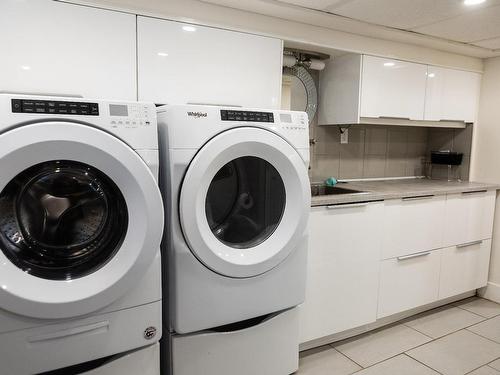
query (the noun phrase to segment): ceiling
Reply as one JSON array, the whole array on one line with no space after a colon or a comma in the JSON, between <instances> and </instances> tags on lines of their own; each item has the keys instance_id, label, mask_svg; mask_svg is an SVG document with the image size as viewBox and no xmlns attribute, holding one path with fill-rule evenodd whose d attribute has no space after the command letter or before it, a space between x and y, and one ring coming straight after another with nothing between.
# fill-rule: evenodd
<instances>
[{"instance_id":1,"label":"ceiling","mask_svg":"<svg viewBox=\"0 0 500 375\"><path fill-rule=\"evenodd\" d=\"M391 39L391 30L395 38L401 39L403 33L414 39L420 37L423 42L449 44L465 51L469 48L470 54L480 57L500 56L500 0L487 0L482 4L470 6L464 5L463 0L257 0L200 0L252 11L259 13L272 11L273 15L288 18L293 14L294 21L298 18L297 11L302 11L302 23L317 24L335 29L356 33L363 30L363 24L370 35L380 36L386 39ZM310 14L315 12L319 23L315 23L314 16ZM329 24L325 17L330 17L331 23Z\"/></svg>"}]
</instances>

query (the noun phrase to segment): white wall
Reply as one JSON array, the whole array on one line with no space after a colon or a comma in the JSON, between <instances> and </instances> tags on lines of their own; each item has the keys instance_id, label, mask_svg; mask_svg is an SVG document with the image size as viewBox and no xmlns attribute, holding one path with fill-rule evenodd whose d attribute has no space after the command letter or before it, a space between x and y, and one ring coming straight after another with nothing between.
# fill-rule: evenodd
<instances>
[{"instance_id":1,"label":"white wall","mask_svg":"<svg viewBox=\"0 0 500 375\"><path fill-rule=\"evenodd\" d=\"M140 14L236 30L271 36L280 38L290 45L326 52L330 49L342 50L350 52L371 54L436 65L475 71L482 71L482 59L466 56L415 45L368 37L332 29L239 10L206 3L194 0L65 0L69 2L97 6Z\"/></svg>"},{"instance_id":2,"label":"white wall","mask_svg":"<svg viewBox=\"0 0 500 375\"><path fill-rule=\"evenodd\" d=\"M480 98L479 109L478 122L474 130L471 171L471 180L495 183L500 184L500 58L485 59ZM486 296L500 303L500 194L497 194L496 208L492 248L492 257L490 269L489 285L486 291Z\"/></svg>"}]
</instances>

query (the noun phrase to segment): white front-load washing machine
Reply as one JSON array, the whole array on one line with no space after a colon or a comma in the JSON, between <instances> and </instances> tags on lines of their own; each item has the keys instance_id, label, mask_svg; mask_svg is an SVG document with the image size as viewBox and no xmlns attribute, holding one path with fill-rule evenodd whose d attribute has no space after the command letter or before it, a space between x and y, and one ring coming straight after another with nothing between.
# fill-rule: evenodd
<instances>
[{"instance_id":1,"label":"white front-load washing machine","mask_svg":"<svg viewBox=\"0 0 500 375\"><path fill-rule=\"evenodd\" d=\"M184 356L189 367L196 362L194 358L189 362L189 349L182 353L180 348L198 348L213 360L220 353L224 361L235 360L250 348L267 348L266 335L252 333L270 323L267 315L289 309L303 302L305 294L308 228L311 195L308 175L309 155L308 116L302 112L226 108L213 106L182 105L159 107L158 112L160 152L163 169L161 183L169 226L166 230L164 253L168 266L170 331L175 335L189 334L205 330L232 331L236 340L222 344L226 347L216 355L214 346L221 336L186 335L191 338L204 336L207 341L172 346L174 363ZM238 334L242 343L240 353L227 351L228 346L237 347L235 330L240 330ZM205 363L190 368L191 372L209 366ZM249 329L253 325L254 331L241 334L242 327ZM218 373L230 373L231 365ZM243 325L229 326L238 322L247 322ZM272 373L270 367L260 374ZM290 326L284 330L294 331L295 327ZM291 352L298 354L298 345ZM224 340L232 336L226 333ZM176 371L183 374L189 371Z\"/></svg>"},{"instance_id":2,"label":"white front-load washing machine","mask_svg":"<svg viewBox=\"0 0 500 375\"><path fill-rule=\"evenodd\" d=\"M53 97L0 94L0 352L1 374L16 375L36 374L76 365L156 343L161 335L161 260L159 248L163 229L163 208L157 181L159 164L155 105L145 103L119 102Z\"/></svg>"}]
</instances>

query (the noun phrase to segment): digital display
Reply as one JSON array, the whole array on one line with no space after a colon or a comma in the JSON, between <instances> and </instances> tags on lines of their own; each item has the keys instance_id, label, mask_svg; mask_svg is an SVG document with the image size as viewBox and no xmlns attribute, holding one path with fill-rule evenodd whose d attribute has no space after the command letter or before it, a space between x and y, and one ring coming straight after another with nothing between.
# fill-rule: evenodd
<instances>
[{"instance_id":1,"label":"digital display","mask_svg":"<svg viewBox=\"0 0 500 375\"><path fill-rule=\"evenodd\" d=\"M123 105L111 104L109 106L110 116L128 116L128 107L127 105Z\"/></svg>"},{"instance_id":2,"label":"digital display","mask_svg":"<svg viewBox=\"0 0 500 375\"><path fill-rule=\"evenodd\" d=\"M287 113L289 114L284 113L280 113L280 121L286 123L290 123L292 122L292 118L291 114Z\"/></svg>"}]
</instances>

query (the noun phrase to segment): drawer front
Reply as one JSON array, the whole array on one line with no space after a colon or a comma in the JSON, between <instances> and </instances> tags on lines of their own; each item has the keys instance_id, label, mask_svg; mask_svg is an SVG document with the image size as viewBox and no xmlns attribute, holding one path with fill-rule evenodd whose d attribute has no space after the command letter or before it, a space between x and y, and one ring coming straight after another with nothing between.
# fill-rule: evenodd
<instances>
[{"instance_id":1,"label":"drawer front","mask_svg":"<svg viewBox=\"0 0 500 375\"><path fill-rule=\"evenodd\" d=\"M468 242L487 239L492 237L492 232L496 195L496 191L480 191L467 193L448 195L446 204L445 237L445 246L452 246Z\"/></svg>"},{"instance_id":2,"label":"drawer front","mask_svg":"<svg viewBox=\"0 0 500 375\"><path fill-rule=\"evenodd\" d=\"M381 261L381 273L379 291L378 318L382 318L387 316L433 302L438 299L439 277L440 269L441 249L436 251L419 253L397 258Z\"/></svg>"},{"instance_id":3,"label":"drawer front","mask_svg":"<svg viewBox=\"0 0 500 375\"><path fill-rule=\"evenodd\" d=\"M306 299L300 310L300 339L301 343L327 336L376 321L377 311L377 299L381 243L379 219L383 211L383 203L369 203L338 206L312 208L310 219L310 227Z\"/></svg>"},{"instance_id":4,"label":"drawer front","mask_svg":"<svg viewBox=\"0 0 500 375\"><path fill-rule=\"evenodd\" d=\"M439 292L439 300L483 287L487 284L489 270L491 246L491 240L481 240L446 248L442 250L441 274Z\"/></svg>"},{"instance_id":5,"label":"drawer front","mask_svg":"<svg viewBox=\"0 0 500 375\"><path fill-rule=\"evenodd\" d=\"M446 197L444 196L422 196L386 201L385 206L383 237L383 246L382 259L387 259L439 248L443 247L443 239Z\"/></svg>"}]
</instances>

